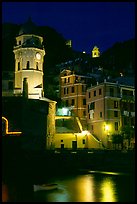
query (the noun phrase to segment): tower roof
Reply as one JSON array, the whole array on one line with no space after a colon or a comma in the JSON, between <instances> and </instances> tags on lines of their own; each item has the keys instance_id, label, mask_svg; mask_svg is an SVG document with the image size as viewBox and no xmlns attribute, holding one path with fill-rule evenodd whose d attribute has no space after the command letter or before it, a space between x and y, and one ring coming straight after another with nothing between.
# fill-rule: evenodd
<instances>
[{"instance_id":1,"label":"tower roof","mask_svg":"<svg viewBox=\"0 0 137 204\"><path fill-rule=\"evenodd\" d=\"M19 31L19 35L26 34L36 34L36 29L37 31L36 26L32 21L30 16L27 21L26 23L25 21L24 25L23 23Z\"/></svg>"}]
</instances>

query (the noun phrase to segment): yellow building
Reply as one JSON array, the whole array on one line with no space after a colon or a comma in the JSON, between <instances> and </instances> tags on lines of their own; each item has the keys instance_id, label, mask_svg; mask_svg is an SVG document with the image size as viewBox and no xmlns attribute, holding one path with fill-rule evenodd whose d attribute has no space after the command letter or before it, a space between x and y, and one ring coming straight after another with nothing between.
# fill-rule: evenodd
<instances>
[{"instance_id":1,"label":"yellow building","mask_svg":"<svg viewBox=\"0 0 137 204\"><path fill-rule=\"evenodd\" d=\"M110 147L112 142L112 140L111 135L115 133L116 134L118 134L121 129L123 125L123 118L121 112L121 100L122 102L124 96L123 94L124 89L129 90L132 92L132 97L134 97L134 87L130 87L125 85L121 85L117 83L113 83L104 81L105 82L96 85L88 89L87 92L86 98L87 104L87 122L89 131L94 135L101 140L104 146Z\"/></svg>"},{"instance_id":2,"label":"yellow building","mask_svg":"<svg viewBox=\"0 0 137 204\"><path fill-rule=\"evenodd\" d=\"M92 58L100 57L100 52L98 47L96 46L95 45L92 51Z\"/></svg>"},{"instance_id":3,"label":"yellow building","mask_svg":"<svg viewBox=\"0 0 137 204\"><path fill-rule=\"evenodd\" d=\"M31 98L38 99L42 97L43 95L43 64L45 52L43 45L43 37L33 34L37 31L34 32L35 28L35 26L31 20L30 18L25 24L23 24L19 32L19 34L16 38L16 44L13 51L15 55L15 91L14 89L15 94L22 93L23 89L23 82L24 78L27 80L28 84L28 97Z\"/></svg>"},{"instance_id":4,"label":"yellow building","mask_svg":"<svg viewBox=\"0 0 137 204\"><path fill-rule=\"evenodd\" d=\"M81 123L78 117L70 116L56 116L55 119L56 126L55 124L56 129L54 137L54 141L55 141L54 145L54 149L59 150L71 150L73 151L83 149L102 148L102 146L101 142L94 137L89 131L83 130L82 124Z\"/></svg>"}]
</instances>

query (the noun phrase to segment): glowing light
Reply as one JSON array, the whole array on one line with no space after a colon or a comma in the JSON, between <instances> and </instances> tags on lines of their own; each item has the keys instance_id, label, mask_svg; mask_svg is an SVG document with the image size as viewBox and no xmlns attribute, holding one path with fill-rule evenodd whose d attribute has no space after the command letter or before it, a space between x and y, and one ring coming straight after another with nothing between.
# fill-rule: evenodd
<instances>
[{"instance_id":1,"label":"glowing light","mask_svg":"<svg viewBox=\"0 0 137 204\"><path fill-rule=\"evenodd\" d=\"M9 132L8 127L8 120L4 117L1 118L4 120L5 120L6 128L5 130L7 131L5 131L6 135L12 135L10 134L16 135L14 134L19 135L23 132Z\"/></svg>"},{"instance_id":2,"label":"glowing light","mask_svg":"<svg viewBox=\"0 0 137 204\"><path fill-rule=\"evenodd\" d=\"M106 125L105 128L106 131L109 131L110 129L109 125Z\"/></svg>"},{"instance_id":3,"label":"glowing light","mask_svg":"<svg viewBox=\"0 0 137 204\"><path fill-rule=\"evenodd\" d=\"M87 52L83 51L84 54Z\"/></svg>"},{"instance_id":4,"label":"glowing light","mask_svg":"<svg viewBox=\"0 0 137 204\"><path fill-rule=\"evenodd\" d=\"M81 132L83 135L90 135L90 132L86 130L85 130Z\"/></svg>"},{"instance_id":5,"label":"glowing light","mask_svg":"<svg viewBox=\"0 0 137 204\"><path fill-rule=\"evenodd\" d=\"M68 108L62 108L63 115L67 115L68 113Z\"/></svg>"}]
</instances>

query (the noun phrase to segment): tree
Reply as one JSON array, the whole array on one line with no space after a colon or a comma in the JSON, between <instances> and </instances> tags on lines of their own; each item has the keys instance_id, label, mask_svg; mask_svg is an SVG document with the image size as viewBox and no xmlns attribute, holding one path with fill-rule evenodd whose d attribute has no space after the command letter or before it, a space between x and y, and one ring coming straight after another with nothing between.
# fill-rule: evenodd
<instances>
[{"instance_id":1,"label":"tree","mask_svg":"<svg viewBox=\"0 0 137 204\"><path fill-rule=\"evenodd\" d=\"M121 133L123 136L123 138L128 140L128 148L130 145L131 140L134 136L134 127L129 125L127 125L123 127L122 126Z\"/></svg>"},{"instance_id":2,"label":"tree","mask_svg":"<svg viewBox=\"0 0 137 204\"><path fill-rule=\"evenodd\" d=\"M123 148L123 135L121 134L112 134L112 142L114 145L116 150L116 146L118 145L118 149L120 144L121 144L121 146L122 150Z\"/></svg>"}]
</instances>

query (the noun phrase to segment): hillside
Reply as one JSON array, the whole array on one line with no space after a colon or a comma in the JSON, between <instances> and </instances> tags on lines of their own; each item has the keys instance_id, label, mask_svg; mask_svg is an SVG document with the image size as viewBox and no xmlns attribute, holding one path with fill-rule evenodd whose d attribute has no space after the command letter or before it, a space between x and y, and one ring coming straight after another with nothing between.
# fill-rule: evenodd
<instances>
[{"instance_id":1,"label":"hillside","mask_svg":"<svg viewBox=\"0 0 137 204\"><path fill-rule=\"evenodd\" d=\"M103 78L107 78L108 76L115 77L119 77L121 72L125 76L134 77L135 71L134 73L135 67L135 40L133 39L123 42L117 42L110 48L101 54L100 58L91 58L91 55L79 52L76 51L66 45L66 39L59 33L53 28L46 26L37 26L37 35L43 36L43 43L45 50L46 54L44 57L44 63L43 67L44 73L44 88L46 93L47 93L46 97L50 97L50 98L55 100L57 96L55 92L58 88L59 79L58 78L60 71L65 68L69 68L75 71L76 73L85 75L96 74L103 80ZM15 44L15 39L18 34L20 29L22 25L18 25L6 23L2 25L2 71L14 71L15 66L13 48ZM101 67L102 71L98 71Z\"/></svg>"}]
</instances>

